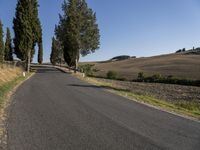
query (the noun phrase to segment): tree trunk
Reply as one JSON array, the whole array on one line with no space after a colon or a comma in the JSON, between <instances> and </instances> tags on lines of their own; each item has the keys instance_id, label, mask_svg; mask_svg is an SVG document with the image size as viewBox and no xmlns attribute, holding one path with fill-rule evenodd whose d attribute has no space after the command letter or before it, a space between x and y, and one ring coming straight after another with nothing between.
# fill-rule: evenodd
<instances>
[{"instance_id":1,"label":"tree trunk","mask_svg":"<svg viewBox=\"0 0 200 150\"><path fill-rule=\"evenodd\" d=\"M31 57L30 59L31 55L31 51L28 52L27 64L27 68L26 69L28 74L30 71L30 65Z\"/></svg>"},{"instance_id":2,"label":"tree trunk","mask_svg":"<svg viewBox=\"0 0 200 150\"><path fill-rule=\"evenodd\" d=\"M75 68L74 73L76 73L78 68L78 59L76 57L75 64Z\"/></svg>"},{"instance_id":3,"label":"tree trunk","mask_svg":"<svg viewBox=\"0 0 200 150\"><path fill-rule=\"evenodd\" d=\"M78 62L79 64L80 55L80 51L78 51L77 57L75 61L75 71L74 72L76 73L78 69L78 64L79 66Z\"/></svg>"}]
</instances>

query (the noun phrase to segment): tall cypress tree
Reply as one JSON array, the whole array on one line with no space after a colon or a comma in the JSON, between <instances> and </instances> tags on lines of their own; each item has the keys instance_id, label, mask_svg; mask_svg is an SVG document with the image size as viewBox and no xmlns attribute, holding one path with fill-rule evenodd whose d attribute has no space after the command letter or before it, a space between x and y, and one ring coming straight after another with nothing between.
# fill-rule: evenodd
<instances>
[{"instance_id":1,"label":"tall cypress tree","mask_svg":"<svg viewBox=\"0 0 200 150\"><path fill-rule=\"evenodd\" d=\"M0 62L1 64L4 60L4 47L3 34L3 25L0 19Z\"/></svg>"},{"instance_id":2,"label":"tall cypress tree","mask_svg":"<svg viewBox=\"0 0 200 150\"><path fill-rule=\"evenodd\" d=\"M100 38L98 26L96 22L96 15L97 14L93 13L92 9L88 8L87 3L83 0L69 0L68 4L65 0L62 6L62 11L63 9L64 14L62 17L60 14L60 21L58 26L57 26L55 31L56 35L63 45L64 55L65 60L69 66L75 66L75 68L77 68L80 55L84 56L91 53L91 52L95 52L95 50L99 48L100 43L99 40Z\"/></svg>"},{"instance_id":3,"label":"tall cypress tree","mask_svg":"<svg viewBox=\"0 0 200 150\"><path fill-rule=\"evenodd\" d=\"M55 31L56 35L61 43L62 43L63 47L64 54L64 58L67 63L70 67L75 66L76 66L76 62L77 58L79 55L79 31L80 25L78 24L79 20L79 15L78 11L76 7L76 0L69 0L69 5L65 0L62 6L62 11L63 9L64 14L62 17L60 14L60 20L59 24L56 28Z\"/></svg>"},{"instance_id":4,"label":"tall cypress tree","mask_svg":"<svg viewBox=\"0 0 200 150\"><path fill-rule=\"evenodd\" d=\"M34 48L35 48L36 43L39 43L39 39L43 38L42 37L41 32L42 31L40 23L38 16L38 4L37 0L18 0L17 6L16 9L16 13L15 17L13 21L14 25L14 27L13 27L15 35L14 42L15 48L14 46L15 53L19 59L23 60L21 61L26 61L27 71L29 71L30 63L32 59L35 52ZM41 44L43 43L40 43L40 47L42 47Z\"/></svg>"},{"instance_id":5,"label":"tall cypress tree","mask_svg":"<svg viewBox=\"0 0 200 150\"><path fill-rule=\"evenodd\" d=\"M81 23L79 17L80 17L79 13L77 9L76 2L76 0L69 0L68 11L68 19L66 21L66 40L64 46L64 57L66 61L71 65L69 66L77 66L77 62L79 58L80 41L79 37L80 25Z\"/></svg>"},{"instance_id":6,"label":"tall cypress tree","mask_svg":"<svg viewBox=\"0 0 200 150\"><path fill-rule=\"evenodd\" d=\"M56 63L56 56L57 58L56 50L57 52L56 47L56 41L54 37L52 39L52 44L51 51L50 60L53 65L57 64Z\"/></svg>"},{"instance_id":7,"label":"tall cypress tree","mask_svg":"<svg viewBox=\"0 0 200 150\"><path fill-rule=\"evenodd\" d=\"M38 47L39 47L38 54L38 63L41 64L42 64L43 60L43 49L42 38L39 42Z\"/></svg>"},{"instance_id":8,"label":"tall cypress tree","mask_svg":"<svg viewBox=\"0 0 200 150\"><path fill-rule=\"evenodd\" d=\"M12 41L11 36L9 28L7 28L6 38L5 47L5 61L13 61L13 56Z\"/></svg>"},{"instance_id":9,"label":"tall cypress tree","mask_svg":"<svg viewBox=\"0 0 200 150\"><path fill-rule=\"evenodd\" d=\"M63 51L61 47L61 46L60 42L56 39L55 38L54 36L52 39L52 46L51 51L50 60L53 65L56 65L56 63L60 63L63 62L63 52L62 54Z\"/></svg>"},{"instance_id":10,"label":"tall cypress tree","mask_svg":"<svg viewBox=\"0 0 200 150\"><path fill-rule=\"evenodd\" d=\"M43 60L43 46L42 33L41 23L39 22L38 26L39 30L38 41L38 63L41 64L42 64Z\"/></svg>"},{"instance_id":11,"label":"tall cypress tree","mask_svg":"<svg viewBox=\"0 0 200 150\"><path fill-rule=\"evenodd\" d=\"M99 49L100 41L100 35L98 26L96 18L96 13L93 12L92 9L89 8L85 0L77 0L79 1L79 5L77 6L81 16L80 18L82 25L81 23L80 36L80 54L81 52L82 56L85 56L91 53L94 53L96 49Z\"/></svg>"},{"instance_id":12,"label":"tall cypress tree","mask_svg":"<svg viewBox=\"0 0 200 150\"><path fill-rule=\"evenodd\" d=\"M30 52L32 48L33 40L32 19L31 16L32 15L31 10L31 6L29 0L18 0L17 6L16 9L16 15L13 21L14 25L13 27L15 35L14 41L15 47L15 53L19 59L20 59L23 61L28 61L29 58L28 57Z\"/></svg>"},{"instance_id":13,"label":"tall cypress tree","mask_svg":"<svg viewBox=\"0 0 200 150\"><path fill-rule=\"evenodd\" d=\"M35 53L35 45L38 44L38 63L40 63L41 64L43 60L43 53L42 32L41 23L38 16L38 6L39 8L38 1L36 0L31 0L32 12L32 21L33 37L33 45L31 54L33 55L31 57L32 59Z\"/></svg>"}]
</instances>

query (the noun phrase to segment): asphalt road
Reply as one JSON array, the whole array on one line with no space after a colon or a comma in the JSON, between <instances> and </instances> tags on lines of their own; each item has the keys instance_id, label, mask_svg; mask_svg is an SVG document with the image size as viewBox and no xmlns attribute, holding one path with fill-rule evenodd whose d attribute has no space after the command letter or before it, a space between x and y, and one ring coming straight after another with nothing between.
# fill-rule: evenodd
<instances>
[{"instance_id":1,"label":"asphalt road","mask_svg":"<svg viewBox=\"0 0 200 150\"><path fill-rule=\"evenodd\" d=\"M175 150L200 150L200 123L189 120L139 104L108 92L100 88L91 85L77 79L68 74L62 72L53 68L40 68L36 74L22 85L18 89L13 97L12 103L9 109L8 128L8 150L146 150L170 149Z\"/></svg>"}]
</instances>

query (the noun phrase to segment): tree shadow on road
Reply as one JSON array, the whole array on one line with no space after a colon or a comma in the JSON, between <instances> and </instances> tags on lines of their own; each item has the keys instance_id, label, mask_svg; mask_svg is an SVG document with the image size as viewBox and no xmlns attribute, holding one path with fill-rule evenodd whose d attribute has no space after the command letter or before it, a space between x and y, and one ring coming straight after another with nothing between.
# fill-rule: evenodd
<instances>
[{"instance_id":1,"label":"tree shadow on road","mask_svg":"<svg viewBox=\"0 0 200 150\"><path fill-rule=\"evenodd\" d=\"M40 69L36 70L36 73L62 73L58 70L54 69L50 69L44 68L46 69Z\"/></svg>"},{"instance_id":2,"label":"tree shadow on road","mask_svg":"<svg viewBox=\"0 0 200 150\"><path fill-rule=\"evenodd\" d=\"M71 74L69 73L68 73L60 69L52 67L33 67L32 66L31 71L38 73L62 73Z\"/></svg>"}]
</instances>

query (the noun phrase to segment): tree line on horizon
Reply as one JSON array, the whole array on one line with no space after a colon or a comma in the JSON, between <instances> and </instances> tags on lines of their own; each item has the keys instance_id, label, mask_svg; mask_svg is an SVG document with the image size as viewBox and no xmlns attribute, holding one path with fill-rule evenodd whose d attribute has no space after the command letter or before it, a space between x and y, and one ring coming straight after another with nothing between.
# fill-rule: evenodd
<instances>
[{"instance_id":1,"label":"tree line on horizon","mask_svg":"<svg viewBox=\"0 0 200 150\"><path fill-rule=\"evenodd\" d=\"M52 49L50 59L51 63L54 65L61 62L65 61L69 67L74 67L75 71L78 69L78 64L80 57L80 55L85 56L89 54L94 53L98 48L99 50L100 42L100 35L98 26L96 18L96 15L91 8L89 8L85 0L67 0L69 1L64 0L64 2L62 6L63 15L59 15L60 21L59 19L59 24L55 26L55 34L53 38L52 39Z\"/></svg>"},{"instance_id":2,"label":"tree line on horizon","mask_svg":"<svg viewBox=\"0 0 200 150\"><path fill-rule=\"evenodd\" d=\"M30 63L33 59L35 52L35 47L37 43L38 45L38 63L42 64L43 60L43 53L42 34L42 30L41 23L38 16L38 9L39 5L37 0L18 0L17 3L15 15L15 16L13 20L14 40L13 38L14 47L12 47L12 39L11 37L9 28L7 28L7 33L5 45L4 47L3 34L3 25L1 21L0 22L0 62L9 61L13 61L13 53L15 53L17 57L18 58L26 64L26 69L29 73L30 67Z\"/></svg>"}]
</instances>

